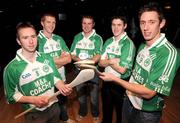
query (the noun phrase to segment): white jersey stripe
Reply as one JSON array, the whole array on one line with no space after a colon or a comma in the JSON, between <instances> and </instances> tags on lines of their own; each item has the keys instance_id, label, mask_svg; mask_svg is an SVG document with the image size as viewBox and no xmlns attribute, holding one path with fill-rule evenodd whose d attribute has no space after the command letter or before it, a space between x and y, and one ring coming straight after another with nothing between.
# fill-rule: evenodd
<instances>
[{"instance_id":1,"label":"white jersey stripe","mask_svg":"<svg viewBox=\"0 0 180 123\"><path fill-rule=\"evenodd\" d=\"M130 49L129 54L127 58L128 60L132 60L133 54L133 48L134 50L133 46L134 48L133 43L130 42L130 39L128 40L130 44Z\"/></svg>"},{"instance_id":2,"label":"white jersey stripe","mask_svg":"<svg viewBox=\"0 0 180 123\"><path fill-rule=\"evenodd\" d=\"M165 68L163 72L166 76L168 73L171 62L172 52L170 48L169 46L168 48L167 42L165 45L169 51L169 55L168 60L166 64Z\"/></svg>"},{"instance_id":3,"label":"white jersey stripe","mask_svg":"<svg viewBox=\"0 0 180 123\"><path fill-rule=\"evenodd\" d=\"M173 67L172 64L175 64L176 56L177 58L177 53L175 49L168 43L166 43L165 46L169 49L170 53L168 60L170 62L167 62L166 66L169 66L169 68L165 69L164 73L169 76L171 72Z\"/></svg>"}]
</instances>

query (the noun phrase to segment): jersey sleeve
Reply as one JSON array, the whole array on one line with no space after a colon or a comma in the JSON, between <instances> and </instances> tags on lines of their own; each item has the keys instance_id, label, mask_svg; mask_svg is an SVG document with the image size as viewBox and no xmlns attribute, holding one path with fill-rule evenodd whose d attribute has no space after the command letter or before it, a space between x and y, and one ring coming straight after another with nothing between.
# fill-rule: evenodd
<instances>
[{"instance_id":1,"label":"jersey sleeve","mask_svg":"<svg viewBox=\"0 0 180 123\"><path fill-rule=\"evenodd\" d=\"M147 81L148 81L146 85L144 85L150 89L154 90L159 93L168 96L170 93L173 81L174 78L176 73L177 67L176 63L177 61L177 51L175 50L167 52L160 52L158 56L157 57L156 63L154 64L151 70Z\"/></svg>"},{"instance_id":2,"label":"jersey sleeve","mask_svg":"<svg viewBox=\"0 0 180 123\"><path fill-rule=\"evenodd\" d=\"M103 43L103 41L101 37L96 37L95 40L95 56L97 54L101 54Z\"/></svg>"},{"instance_id":3,"label":"jersey sleeve","mask_svg":"<svg viewBox=\"0 0 180 123\"><path fill-rule=\"evenodd\" d=\"M75 48L77 43L76 38L77 37L74 37L73 42L70 49L70 53L73 55L77 55L76 54Z\"/></svg>"},{"instance_id":4,"label":"jersey sleeve","mask_svg":"<svg viewBox=\"0 0 180 123\"><path fill-rule=\"evenodd\" d=\"M44 52L43 46L44 48L43 43L44 42L42 37L39 35L38 34L37 41L38 39L38 43L37 50L40 52Z\"/></svg>"},{"instance_id":5,"label":"jersey sleeve","mask_svg":"<svg viewBox=\"0 0 180 123\"><path fill-rule=\"evenodd\" d=\"M177 50L177 70L180 66L180 49L178 47Z\"/></svg>"},{"instance_id":6,"label":"jersey sleeve","mask_svg":"<svg viewBox=\"0 0 180 123\"><path fill-rule=\"evenodd\" d=\"M13 68L11 67L6 67L4 70L3 76L4 88L6 98L8 103L14 103L16 102L23 96L21 92L18 91L18 82L17 84L18 80L17 75L15 75L15 72Z\"/></svg>"},{"instance_id":7,"label":"jersey sleeve","mask_svg":"<svg viewBox=\"0 0 180 123\"><path fill-rule=\"evenodd\" d=\"M61 37L60 36L61 42L60 41L62 48L62 50L68 52L69 54L69 49L66 44L63 38Z\"/></svg>"},{"instance_id":8,"label":"jersey sleeve","mask_svg":"<svg viewBox=\"0 0 180 123\"><path fill-rule=\"evenodd\" d=\"M119 65L125 68L131 69L132 68L135 54L135 47L133 43L129 40L127 40L126 39L125 44L122 48L121 50L120 63Z\"/></svg>"},{"instance_id":9,"label":"jersey sleeve","mask_svg":"<svg viewBox=\"0 0 180 123\"><path fill-rule=\"evenodd\" d=\"M110 40L106 40L102 48L101 55L101 60L103 60L107 58L108 57L107 52L107 47L110 43Z\"/></svg>"}]
</instances>

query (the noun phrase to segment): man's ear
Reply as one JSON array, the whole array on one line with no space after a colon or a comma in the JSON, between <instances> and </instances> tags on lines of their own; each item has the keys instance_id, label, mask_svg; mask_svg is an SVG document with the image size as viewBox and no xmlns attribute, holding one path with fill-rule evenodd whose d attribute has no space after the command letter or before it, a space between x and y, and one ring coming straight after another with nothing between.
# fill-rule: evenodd
<instances>
[{"instance_id":1,"label":"man's ear","mask_svg":"<svg viewBox=\"0 0 180 123\"><path fill-rule=\"evenodd\" d=\"M124 31L127 27L127 24L124 25Z\"/></svg>"},{"instance_id":2,"label":"man's ear","mask_svg":"<svg viewBox=\"0 0 180 123\"><path fill-rule=\"evenodd\" d=\"M40 22L42 27L44 26L43 21Z\"/></svg>"},{"instance_id":3,"label":"man's ear","mask_svg":"<svg viewBox=\"0 0 180 123\"><path fill-rule=\"evenodd\" d=\"M17 37L16 39L17 42L20 46L21 44L21 43Z\"/></svg>"},{"instance_id":4,"label":"man's ear","mask_svg":"<svg viewBox=\"0 0 180 123\"><path fill-rule=\"evenodd\" d=\"M165 26L166 22L165 18L164 20L163 18L160 24L160 28L163 28Z\"/></svg>"}]
</instances>

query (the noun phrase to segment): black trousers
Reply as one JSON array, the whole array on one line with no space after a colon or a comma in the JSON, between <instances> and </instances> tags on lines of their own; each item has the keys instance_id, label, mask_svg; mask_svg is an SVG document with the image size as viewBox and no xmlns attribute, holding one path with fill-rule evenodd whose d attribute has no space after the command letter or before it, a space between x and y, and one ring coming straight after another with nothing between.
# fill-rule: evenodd
<instances>
[{"instance_id":1,"label":"black trousers","mask_svg":"<svg viewBox=\"0 0 180 123\"><path fill-rule=\"evenodd\" d=\"M30 112L26 114L25 115L25 123L59 123L59 115L60 111L58 103L54 103L54 104L43 111L40 111Z\"/></svg>"},{"instance_id":2,"label":"black trousers","mask_svg":"<svg viewBox=\"0 0 180 123\"><path fill-rule=\"evenodd\" d=\"M57 96L59 101L58 104L59 102L60 112L60 117L59 115L60 120L65 121L67 121L69 118L67 110L67 105L66 107L67 103L67 99L68 101L67 96L59 95Z\"/></svg>"},{"instance_id":3,"label":"black trousers","mask_svg":"<svg viewBox=\"0 0 180 123\"><path fill-rule=\"evenodd\" d=\"M61 94L57 96L58 100L59 108L60 108L60 112L59 119L63 121L67 121L69 118L67 110L67 106L65 105L67 105L68 97L66 96L64 96ZM57 87L56 89L55 87L55 91L58 91Z\"/></svg>"},{"instance_id":4,"label":"black trousers","mask_svg":"<svg viewBox=\"0 0 180 123\"><path fill-rule=\"evenodd\" d=\"M122 110L123 100L125 89L121 87L122 86L116 84L113 82L103 82L102 89L102 100L103 116L102 123L112 123L113 110L115 107L116 117L116 123L121 123L122 119Z\"/></svg>"}]
</instances>

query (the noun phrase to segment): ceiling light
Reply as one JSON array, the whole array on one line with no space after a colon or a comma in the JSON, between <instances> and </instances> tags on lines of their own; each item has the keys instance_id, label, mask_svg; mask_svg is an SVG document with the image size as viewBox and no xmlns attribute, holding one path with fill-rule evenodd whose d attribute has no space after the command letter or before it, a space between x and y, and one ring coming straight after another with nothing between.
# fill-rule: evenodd
<instances>
[{"instance_id":1,"label":"ceiling light","mask_svg":"<svg viewBox=\"0 0 180 123\"><path fill-rule=\"evenodd\" d=\"M164 6L165 9L171 9L171 6L169 5Z\"/></svg>"}]
</instances>

